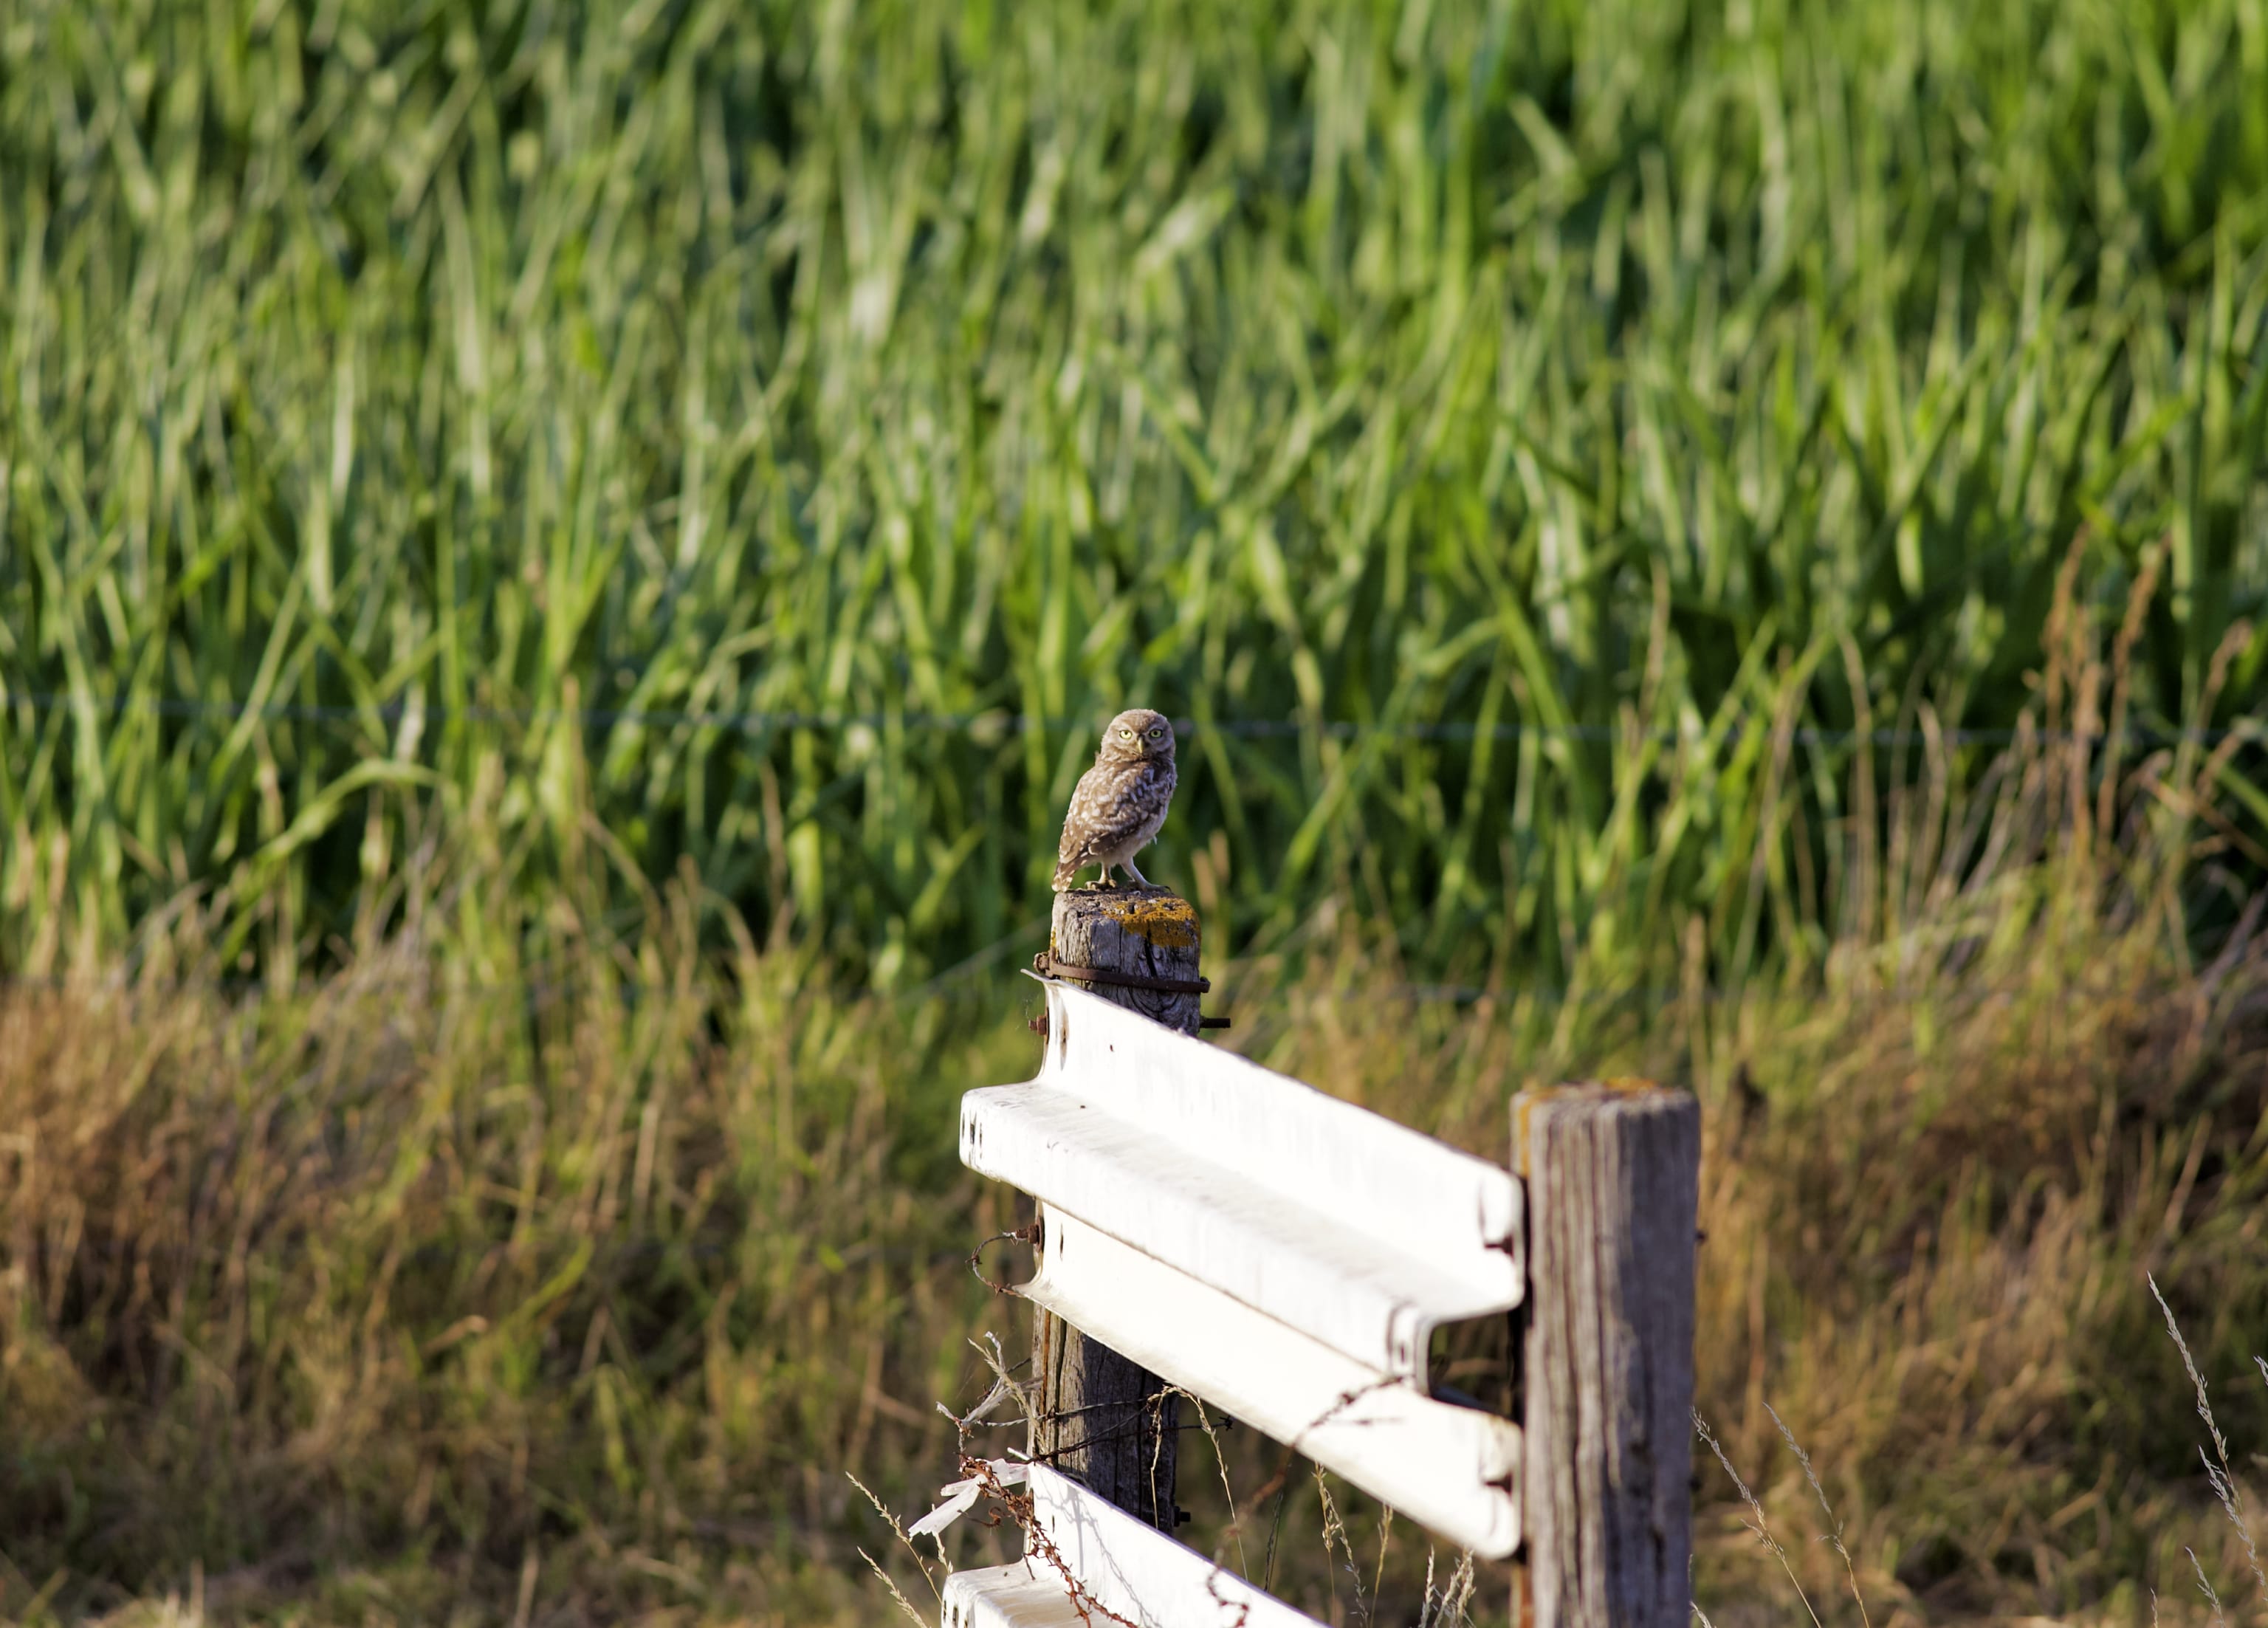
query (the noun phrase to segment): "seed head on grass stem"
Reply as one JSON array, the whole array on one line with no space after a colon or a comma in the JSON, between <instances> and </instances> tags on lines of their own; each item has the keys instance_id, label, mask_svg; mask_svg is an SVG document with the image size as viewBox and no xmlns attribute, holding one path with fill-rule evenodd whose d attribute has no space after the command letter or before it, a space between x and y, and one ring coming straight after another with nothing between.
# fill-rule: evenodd
<instances>
[{"instance_id":1,"label":"seed head on grass stem","mask_svg":"<svg viewBox=\"0 0 2268 1628\"><path fill-rule=\"evenodd\" d=\"M1779 1561L1815 1628L1824 1628L1794 1572L1787 1552L1772 1534L1763 1506L1734 1467L1698 1411L1692 1414L1695 1429L1732 1480L1741 1498L1753 1514L1754 1521L1742 1521Z\"/></svg>"},{"instance_id":2,"label":"seed head on grass stem","mask_svg":"<svg viewBox=\"0 0 2268 1628\"><path fill-rule=\"evenodd\" d=\"M1855 1575L1855 1568L1842 1537L1841 1526L1835 1517L1810 1459L1777 1411L1767 1402L1765 1408L1792 1453L1795 1455L1829 1522L1827 1538L1845 1564L1851 1589L1867 1628L1871 1628L1871 1621Z\"/></svg>"},{"instance_id":3,"label":"seed head on grass stem","mask_svg":"<svg viewBox=\"0 0 2268 1628\"><path fill-rule=\"evenodd\" d=\"M860 1546L858 1551L862 1558L880 1580L904 1615L922 1628L930 1628L927 1621L905 1596L889 1573L864 1547Z\"/></svg>"},{"instance_id":4,"label":"seed head on grass stem","mask_svg":"<svg viewBox=\"0 0 2268 1628\"><path fill-rule=\"evenodd\" d=\"M1436 1593L1433 1580L1436 1557L1429 1547L1424 1600L1417 1628L1456 1628L1467 1621L1466 1610L1475 1588L1473 1557L1469 1551L1462 1551L1457 1565Z\"/></svg>"},{"instance_id":5,"label":"seed head on grass stem","mask_svg":"<svg viewBox=\"0 0 2268 1628\"><path fill-rule=\"evenodd\" d=\"M1202 1400L1182 1387L1167 1386L1162 1395L1177 1396L1188 1401L1196 1411L1200 1426L1212 1449L1229 1515L1228 1529L1226 1542L1233 1543L1237 1552L1239 1574L1249 1573L1242 1541L1241 1519L1229 1479L1226 1460L1212 1423Z\"/></svg>"},{"instance_id":6,"label":"seed head on grass stem","mask_svg":"<svg viewBox=\"0 0 2268 1628\"><path fill-rule=\"evenodd\" d=\"M1342 1559L1343 1566L1351 1581L1356 1615L1366 1624L1369 1620L1369 1608L1351 1545L1321 1466L1315 1465L1314 1472L1323 1515L1322 1538L1328 1562L1335 1545Z\"/></svg>"},{"instance_id":7,"label":"seed head on grass stem","mask_svg":"<svg viewBox=\"0 0 2268 1628\"><path fill-rule=\"evenodd\" d=\"M2193 1549L2184 1546L2183 1551L2191 1560L2198 1585L2211 1607L2212 1621L2217 1625L2225 1623L2225 1614L2221 1601L2207 1578Z\"/></svg>"},{"instance_id":8,"label":"seed head on grass stem","mask_svg":"<svg viewBox=\"0 0 2268 1628\"><path fill-rule=\"evenodd\" d=\"M900 1521L878 1496L853 1474L846 1471L846 1478L868 1501L889 1526L901 1546L913 1558L933 1596L941 1605L941 1595L928 1564L917 1551ZM859 1551L870 1565L889 1587L891 1592L917 1621L922 1620L906 1602L895 1584L873 1557L861 1548ZM939 1541L939 1558L943 1559L943 1545ZM947 1561L947 1576L952 1570Z\"/></svg>"},{"instance_id":9,"label":"seed head on grass stem","mask_svg":"<svg viewBox=\"0 0 2268 1628\"><path fill-rule=\"evenodd\" d=\"M2268 1602L2268 1580L2243 1507L2242 1494L2229 1465L2226 1443L2211 1410L2205 1382L2154 1275L2146 1278L2195 1392L2198 1413L2205 1425L2213 1445L2213 1456L2207 1457L2201 1447L2199 1453L2207 1477L2228 1521L2237 1531L2263 1602ZM2200 1567L2198 1574L2201 1587L2205 1580ZM2220 1604L2216 1597L2216 1621Z\"/></svg>"}]
</instances>

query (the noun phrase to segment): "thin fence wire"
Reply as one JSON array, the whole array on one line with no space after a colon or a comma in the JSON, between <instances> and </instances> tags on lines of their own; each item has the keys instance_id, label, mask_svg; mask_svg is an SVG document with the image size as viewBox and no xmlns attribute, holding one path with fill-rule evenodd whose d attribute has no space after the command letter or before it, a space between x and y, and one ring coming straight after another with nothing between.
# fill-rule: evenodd
<instances>
[{"instance_id":1,"label":"thin fence wire","mask_svg":"<svg viewBox=\"0 0 2268 1628\"><path fill-rule=\"evenodd\" d=\"M1085 732L1100 721L990 711L972 713L844 713L619 708L560 709L431 705L399 700L368 706L149 696L99 696L45 692L9 695L0 689L0 712L18 707L37 712L84 709L105 714L149 711L165 718L240 719L246 717L314 724L394 723L411 718L433 726L456 721L543 726L567 719L587 728L709 728L755 736L790 732L846 733L856 728L996 736ZM1629 732L1616 726L1517 721L1484 726L1469 721L1401 724L1271 718L1184 718L1174 719L1177 734L1212 733L1246 740L1317 738L1444 741L1535 739L1607 741L1625 739ZM1907 727L1860 730L1802 726L1786 732L1797 744L1901 746L1935 740L1952 745L2009 745L2021 739L2058 745L2106 744L2109 732L1957 726L1933 731ZM2268 727L2250 718L2230 726L2202 728L2132 726L2119 733L2118 740L2134 745L2217 744L2236 735L2268 739ZM1706 727L1644 731L1640 738L1668 743L1703 737ZM1728 740L1739 740L1749 727L1736 725L1726 732Z\"/></svg>"},{"instance_id":2,"label":"thin fence wire","mask_svg":"<svg viewBox=\"0 0 2268 1628\"><path fill-rule=\"evenodd\" d=\"M1604 1009L1632 1007L1656 1013L1679 1005L1716 1006L1736 998L1740 991L1708 985L1697 990L1664 985L1573 989L1525 982L1491 986L1398 981L1348 990L1309 991L1308 1001L1462 1006L1528 1004L1554 1009L1576 1000ZM320 992L376 995L410 989L430 1000L513 1001L545 1010L590 987L587 983L534 976L514 980L465 981L409 971L397 976L350 976L343 985L320 974L295 978L286 998L312 997ZM0 991L55 993L90 989L105 993L207 993L226 998L263 996L276 992L275 982L257 975L199 976L146 983L129 967L91 979L70 974L0 974ZM1009 935L994 947L916 984L891 991L867 984L799 984L797 996L846 1003L873 1000L901 1007L984 994L959 988L976 981L1002 949L1044 937L1047 923L1035 922ZM689 994L696 998L718 995L719 986L712 977L695 980L691 988L671 980L613 979L607 985L626 1006ZM1240 984L1234 971L1214 975L1219 1000L1233 1006ZM1023 970L1011 968L995 973L1004 977Z\"/></svg>"},{"instance_id":3,"label":"thin fence wire","mask_svg":"<svg viewBox=\"0 0 2268 1628\"><path fill-rule=\"evenodd\" d=\"M585 1278L603 1278L609 1267L679 1257L698 1260L730 1259L746 1253L752 1245L745 1239L642 1237L614 1241L594 1251L585 1269ZM236 1250L232 1236L201 1241L157 1240L95 1239L81 1236L70 1244L71 1254L127 1260L206 1259L217 1264L226 1263ZM893 1264L917 1263L942 1271L966 1268L967 1250L957 1247L939 1249L909 1245L869 1245L837 1252L845 1268L878 1261ZM485 1237L478 1241L430 1241L402 1252L399 1263L412 1268L454 1259L475 1259L510 1240Z\"/></svg>"}]
</instances>

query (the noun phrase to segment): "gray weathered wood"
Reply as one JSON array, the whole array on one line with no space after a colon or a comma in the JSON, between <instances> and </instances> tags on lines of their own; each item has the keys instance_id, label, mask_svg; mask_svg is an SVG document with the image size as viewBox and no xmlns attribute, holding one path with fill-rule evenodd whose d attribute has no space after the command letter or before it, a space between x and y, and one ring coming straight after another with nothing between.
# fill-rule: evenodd
<instances>
[{"instance_id":1,"label":"gray weathered wood","mask_svg":"<svg viewBox=\"0 0 2268 1628\"><path fill-rule=\"evenodd\" d=\"M1055 895L1049 954L1057 962L1150 977L1193 981L1198 979L1200 928L1192 905L1168 891L1127 888L1074 890ZM1096 982L1081 985L1097 995L1188 1034L1198 1030L1198 994L1148 991Z\"/></svg>"},{"instance_id":2,"label":"gray weathered wood","mask_svg":"<svg viewBox=\"0 0 2268 1628\"><path fill-rule=\"evenodd\" d=\"M1528 1182L1528 1294L1522 1368L1528 1605L1522 1616L1533 1628L1683 1628L1689 1617L1694 1274L1700 1137L1697 1103L1689 1095L1633 1081L1528 1091L1514 1100L1513 1165Z\"/></svg>"},{"instance_id":3,"label":"gray weathered wood","mask_svg":"<svg viewBox=\"0 0 2268 1628\"><path fill-rule=\"evenodd\" d=\"M1032 1454L1144 1522L1169 1532L1175 1527L1177 1397L1163 1395L1165 1381L1051 1314L1042 1312L1035 1333L1035 1366L1042 1387L1033 1435Z\"/></svg>"},{"instance_id":4,"label":"gray weathered wood","mask_svg":"<svg viewBox=\"0 0 2268 1628\"><path fill-rule=\"evenodd\" d=\"M1034 1366L1040 1388L1031 1453L1146 1522L1170 1532L1175 1524L1177 1398L1163 1396L1165 1381L1051 1315L1042 1313L1035 1330ZM1168 892L1089 888L1056 895L1049 954L1058 963L1160 978L1197 980L1201 932L1189 903ZM1199 996L1096 983L1081 986L1188 1034L1198 1028Z\"/></svg>"}]
</instances>

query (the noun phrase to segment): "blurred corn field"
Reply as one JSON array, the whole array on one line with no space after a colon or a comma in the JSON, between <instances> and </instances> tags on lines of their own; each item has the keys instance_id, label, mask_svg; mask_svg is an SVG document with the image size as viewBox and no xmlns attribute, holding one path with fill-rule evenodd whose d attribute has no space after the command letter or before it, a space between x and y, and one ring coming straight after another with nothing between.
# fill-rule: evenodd
<instances>
[{"instance_id":1,"label":"blurred corn field","mask_svg":"<svg viewBox=\"0 0 2268 1628\"><path fill-rule=\"evenodd\" d=\"M1885 904L1840 858L1888 785L1973 781L2035 693L2058 573L2131 653L2118 714L2050 719L2110 736L2092 774L2191 731L2244 727L2268 692L2268 8L2261 4L1673 4L929 5L12 0L0 27L0 964L39 973L102 957L166 906L217 907L220 960L281 980L397 920L406 855L465 828L495 832L498 886L540 902L581 866L627 910L688 860L709 896L889 986L1008 945L1034 917L1063 799L1109 711L1138 701L1186 718L1184 789L1158 865L1238 944L1267 947L1329 895L1395 924L1409 957L1565 977L1587 949L1673 970L1694 922L1720 976L1767 955L1800 969ZM2268 775L2253 747L2213 757L2238 868L2257 877Z\"/></svg>"}]
</instances>

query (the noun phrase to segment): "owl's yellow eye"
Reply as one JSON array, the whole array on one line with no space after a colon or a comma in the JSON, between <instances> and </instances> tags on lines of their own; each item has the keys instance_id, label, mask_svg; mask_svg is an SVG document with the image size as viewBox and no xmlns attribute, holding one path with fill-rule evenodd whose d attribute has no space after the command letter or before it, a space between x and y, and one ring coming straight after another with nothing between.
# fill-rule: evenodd
<instances>
[{"instance_id":1,"label":"owl's yellow eye","mask_svg":"<svg viewBox=\"0 0 2268 1628\"><path fill-rule=\"evenodd\" d=\"M1119 732L1123 737L1130 740L1133 738L1134 733L1130 727L1122 727Z\"/></svg>"},{"instance_id":2,"label":"owl's yellow eye","mask_svg":"<svg viewBox=\"0 0 2268 1628\"><path fill-rule=\"evenodd\" d=\"M1165 732L1162 726L1151 727L1147 733L1150 738L1153 740L1161 739Z\"/></svg>"}]
</instances>

